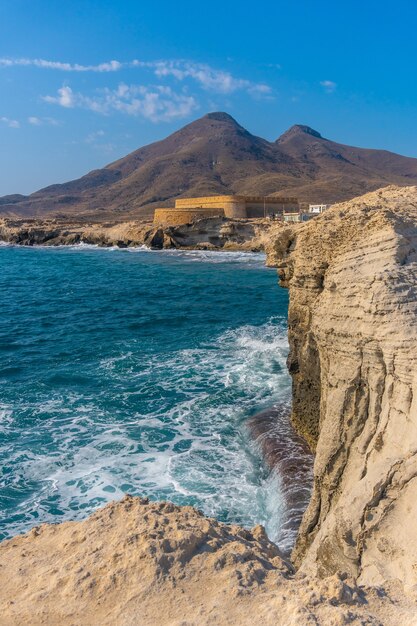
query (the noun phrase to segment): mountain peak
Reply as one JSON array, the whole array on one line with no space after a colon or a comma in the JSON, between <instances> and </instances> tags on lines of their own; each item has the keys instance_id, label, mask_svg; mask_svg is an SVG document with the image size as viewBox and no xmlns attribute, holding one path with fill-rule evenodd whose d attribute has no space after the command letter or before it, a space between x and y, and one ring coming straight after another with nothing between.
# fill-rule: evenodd
<instances>
[{"instance_id":1,"label":"mountain peak","mask_svg":"<svg viewBox=\"0 0 417 626\"><path fill-rule=\"evenodd\" d=\"M301 202L334 203L389 184L406 185L417 184L417 160L376 150L371 151L344 145L321 137L320 133L308 126L298 124L291 127L274 143L251 134L227 113L220 111L213 111L181 128L164 139L140 148L100 170L94 170L77 180L50 186L27 197L11 196L0 198L0 215L24 216L49 215L82 215L103 219L151 217L153 208L173 205L177 197L198 197L204 195L240 194L262 196L276 193L297 196Z\"/></svg>"},{"instance_id":2,"label":"mountain peak","mask_svg":"<svg viewBox=\"0 0 417 626\"><path fill-rule=\"evenodd\" d=\"M322 135L317 131L310 127L306 125L295 124L291 127L276 140L280 143L286 141L295 137L300 136L307 135L312 136L316 138L323 139Z\"/></svg>"},{"instance_id":3,"label":"mountain peak","mask_svg":"<svg viewBox=\"0 0 417 626\"><path fill-rule=\"evenodd\" d=\"M181 136L185 133L202 132L204 133L213 131L213 127L218 127L219 132L226 129L231 130L242 129L238 122L230 115L224 112L211 112L191 122L176 132L171 136Z\"/></svg>"},{"instance_id":4,"label":"mountain peak","mask_svg":"<svg viewBox=\"0 0 417 626\"><path fill-rule=\"evenodd\" d=\"M223 122L231 122L237 125L238 125L237 121L230 115L228 113L224 112L212 112L207 114L201 119L206 119Z\"/></svg>"}]
</instances>

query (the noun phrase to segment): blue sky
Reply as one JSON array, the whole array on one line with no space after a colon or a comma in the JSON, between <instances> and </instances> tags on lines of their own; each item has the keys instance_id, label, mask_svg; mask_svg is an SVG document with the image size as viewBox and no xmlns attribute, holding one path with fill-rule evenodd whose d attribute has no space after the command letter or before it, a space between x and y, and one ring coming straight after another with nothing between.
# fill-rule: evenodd
<instances>
[{"instance_id":1,"label":"blue sky","mask_svg":"<svg viewBox=\"0 0 417 626\"><path fill-rule=\"evenodd\" d=\"M116 159L141 146L161 138L211 110L227 111L252 133L273 140L294 123L307 124L336 141L366 147L382 148L417 157L417 2L400 0L395 3L353 0L349 2L311 1L238 2L213 0L209 2L117 0L0 0L0 194L28 193L46 185L75 178Z\"/></svg>"}]
</instances>

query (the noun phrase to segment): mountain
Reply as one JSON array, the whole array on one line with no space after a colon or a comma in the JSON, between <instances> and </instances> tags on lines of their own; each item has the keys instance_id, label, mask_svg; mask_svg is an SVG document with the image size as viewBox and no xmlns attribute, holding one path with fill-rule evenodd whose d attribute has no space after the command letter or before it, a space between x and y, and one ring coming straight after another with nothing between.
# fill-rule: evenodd
<instances>
[{"instance_id":1,"label":"mountain","mask_svg":"<svg viewBox=\"0 0 417 626\"><path fill-rule=\"evenodd\" d=\"M212 194L295 195L303 202L321 202L330 203L347 199L389 184L408 185L417 184L417 159L401 156L387 151L357 148L337 143L322 137L320 133L307 126L294 125L273 143L252 135L226 113L209 113L162 140L141 148L101 169L94 170L79 179L47 187L27 196L17 194L0 198L0 214L17 216L74 215L102 218L150 216L156 206L171 206L177 197L195 196Z\"/></svg>"}]
</instances>

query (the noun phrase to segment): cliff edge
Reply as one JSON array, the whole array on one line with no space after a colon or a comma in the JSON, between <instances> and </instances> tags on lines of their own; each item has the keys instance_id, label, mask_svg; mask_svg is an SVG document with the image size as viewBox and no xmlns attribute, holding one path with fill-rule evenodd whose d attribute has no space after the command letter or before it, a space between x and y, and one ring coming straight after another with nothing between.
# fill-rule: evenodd
<instances>
[{"instance_id":1,"label":"cliff edge","mask_svg":"<svg viewBox=\"0 0 417 626\"><path fill-rule=\"evenodd\" d=\"M295 231L282 231L269 252L269 264L277 264L282 285L290 291L289 324L290 352L288 362L293 381L293 424L316 451L313 495L303 519L294 553L295 561L303 570L325 576L343 569L365 584L379 584L398 578L408 587L417 584L417 326L417 187L400 188L391 186L338 205Z\"/></svg>"},{"instance_id":2,"label":"cliff edge","mask_svg":"<svg viewBox=\"0 0 417 626\"><path fill-rule=\"evenodd\" d=\"M84 521L40 526L25 535L5 541L0 545L0 623L6 625L88 626L107 625L176 626L272 624L276 626L381 625L400 626L413 623L413 603L404 597L398 606L398 590L392 589L381 598L375 589L358 588L353 581L336 575L319 582L302 574L295 575L291 566L282 558L276 546L268 540L262 527L258 526L250 531L207 518L191 507L179 507L169 503L151 503L146 500L127 496L121 502L109 504Z\"/></svg>"}]
</instances>

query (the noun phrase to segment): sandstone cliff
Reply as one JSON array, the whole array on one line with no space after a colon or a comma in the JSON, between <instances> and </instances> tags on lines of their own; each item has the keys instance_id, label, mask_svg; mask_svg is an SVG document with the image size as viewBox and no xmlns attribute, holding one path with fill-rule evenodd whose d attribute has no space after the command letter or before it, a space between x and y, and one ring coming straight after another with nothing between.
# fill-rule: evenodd
<instances>
[{"instance_id":1,"label":"sandstone cliff","mask_svg":"<svg viewBox=\"0 0 417 626\"><path fill-rule=\"evenodd\" d=\"M417 317L417 187L389 187L335 207L296 231L284 230L270 251L269 263L278 265L281 283L290 290L289 325L290 353L288 363L293 379L293 423L316 451L313 495L303 520L294 554L295 561L303 570L325 575L344 570L367 584L379 584L397 577L409 586L417 584Z\"/></svg>"}]
</instances>

